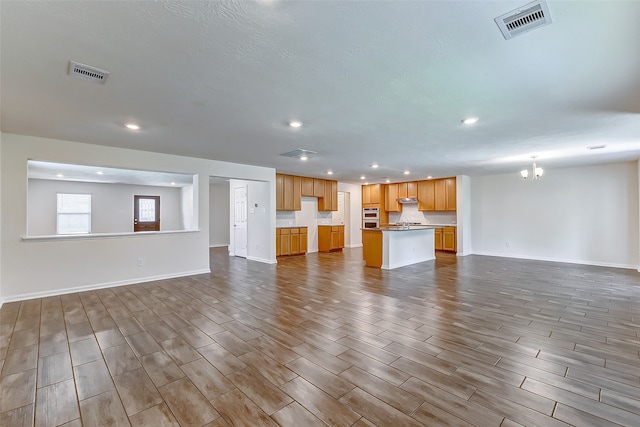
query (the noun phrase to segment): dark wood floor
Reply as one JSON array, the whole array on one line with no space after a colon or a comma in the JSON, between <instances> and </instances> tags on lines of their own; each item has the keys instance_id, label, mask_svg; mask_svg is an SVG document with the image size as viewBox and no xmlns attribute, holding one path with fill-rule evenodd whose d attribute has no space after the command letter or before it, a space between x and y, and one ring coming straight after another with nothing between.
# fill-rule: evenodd
<instances>
[{"instance_id":1,"label":"dark wood floor","mask_svg":"<svg viewBox=\"0 0 640 427\"><path fill-rule=\"evenodd\" d=\"M611 425L640 426L640 274L635 271L488 257L440 255L437 260L391 271L363 267L360 250L354 249L342 253L316 254L280 260L277 266L228 257L223 249L211 251L211 274L5 304L0 311L0 426L130 426L360 426L600 426Z\"/></svg>"}]
</instances>

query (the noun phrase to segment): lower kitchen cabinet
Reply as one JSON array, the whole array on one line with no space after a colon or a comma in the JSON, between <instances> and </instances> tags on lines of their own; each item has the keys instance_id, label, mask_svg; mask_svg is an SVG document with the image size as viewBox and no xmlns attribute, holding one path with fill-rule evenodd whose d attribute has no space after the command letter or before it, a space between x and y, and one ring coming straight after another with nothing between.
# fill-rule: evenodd
<instances>
[{"instance_id":1,"label":"lower kitchen cabinet","mask_svg":"<svg viewBox=\"0 0 640 427\"><path fill-rule=\"evenodd\" d=\"M442 228L436 228L434 231L434 248L437 250L456 252L457 248L456 227L446 227Z\"/></svg>"},{"instance_id":2,"label":"lower kitchen cabinet","mask_svg":"<svg viewBox=\"0 0 640 427\"><path fill-rule=\"evenodd\" d=\"M344 247L344 225L318 225L318 248L319 252L341 251Z\"/></svg>"},{"instance_id":3,"label":"lower kitchen cabinet","mask_svg":"<svg viewBox=\"0 0 640 427\"><path fill-rule=\"evenodd\" d=\"M289 227L285 228L276 228L276 256L284 256L305 254L307 251L307 246L308 238L307 227Z\"/></svg>"}]
</instances>

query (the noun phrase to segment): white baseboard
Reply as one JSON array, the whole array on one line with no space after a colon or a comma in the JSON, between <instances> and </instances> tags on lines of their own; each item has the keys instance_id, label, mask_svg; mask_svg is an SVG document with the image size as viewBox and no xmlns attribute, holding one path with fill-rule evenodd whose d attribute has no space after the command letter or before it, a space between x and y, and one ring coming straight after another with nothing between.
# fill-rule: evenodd
<instances>
[{"instance_id":1,"label":"white baseboard","mask_svg":"<svg viewBox=\"0 0 640 427\"><path fill-rule=\"evenodd\" d=\"M123 286L160 280L211 273L210 269L206 269L196 270L164 275L151 276L112 282L107 282L98 284L88 285L71 288L58 289L49 291L31 293L23 294L0 298L0 305L6 302L10 302L27 300L80 292Z\"/></svg>"},{"instance_id":2,"label":"white baseboard","mask_svg":"<svg viewBox=\"0 0 640 427\"><path fill-rule=\"evenodd\" d=\"M260 262L270 264L276 264L277 262L275 259L271 260L257 257L249 256L247 256L246 259L248 260Z\"/></svg>"},{"instance_id":3,"label":"white baseboard","mask_svg":"<svg viewBox=\"0 0 640 427\"><path fill-rule=\"evenodd\" d=\"M473 252L470 254L477 255L508 258L542 261L562 263L566 263L584 265L588 265L602 267L607 267L627 269L636 269L640 272L640 267L635 265L614 263L605 263L596 261L592 261L569 259L530 256L488 252Z\"/></svg>"},{"instance_id":4,"label":"white baseboard","mask_svg":"<svg viewBox=\"0 0 640 427\"><path fill-rule=\"evenodd\" d=\"M226 244L213 244L215 245L210 245L209 248L214 248L227 247L230 245Z\"/></svg>"},{"instance_id":5,"label":"white baseboard","mask_svg":"<svg viewBox=\"0 0 640 427\"><path fill-rule=\"evenodd\" d=\"M359 248L363 246L364 245L360 244L358 245L350 245L344 246L347 248Z\"/></svg>"}]
</instances>

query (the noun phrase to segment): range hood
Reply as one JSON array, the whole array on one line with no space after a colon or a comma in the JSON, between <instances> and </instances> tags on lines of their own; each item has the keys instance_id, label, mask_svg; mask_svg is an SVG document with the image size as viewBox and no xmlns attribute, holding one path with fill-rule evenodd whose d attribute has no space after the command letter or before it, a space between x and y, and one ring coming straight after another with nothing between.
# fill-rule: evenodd
<instances>
[{"instance_id":1,"label":"range hood","mask_svg":"<svg viewBox=\"0 0 640 427\"><path fill-rule=\"evenodd\" d=\"M407 204L416 204L418 203L418 199L413 197L411 198L398 198L397 201L398 203Z\"/></svg>"}]
</instances>

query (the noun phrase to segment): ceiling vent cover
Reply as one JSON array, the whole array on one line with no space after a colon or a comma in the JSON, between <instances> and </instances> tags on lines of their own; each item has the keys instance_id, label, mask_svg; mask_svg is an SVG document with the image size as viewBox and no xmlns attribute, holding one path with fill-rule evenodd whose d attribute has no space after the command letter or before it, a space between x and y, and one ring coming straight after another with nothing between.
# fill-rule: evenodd
<instances>
[{"instance_id":1,"label":"ceiling vent cover","mask_svg":"<svg viewBox=\"0 0 640 427\"><path fill-rule=\"evenodd\" d=\"M301 158L299 157L305 156L309 157L310 155L317 154L317 152L308 150L301 149L297 149L292 151L280 154L282 156L296 158Z\"/></svg>"},{"instance_id":2,"label":"ceiling vent cover","mask_svg":"<svg viewBox=\"0 0 640 427\"><path fill-rule=\"evenodd\" d=\"M109 72L93 67L78 63L73 61L69 61L68 75L78 78L90 81L101 84L104 84L109 74Z\"/></svg>"},{"instance_id":3,"label":"ceiling vent cover","mask_svg":"<svg viewBox=\"0 0 640 427\"><path fill-rule=\"evenodd\" d=\"M510 39L517 36L535 29L552 23L551 16L547 5L546 0L538 0L495 18L496 23L500 29L505 39Z\"/></svg>"}]
</instances>

